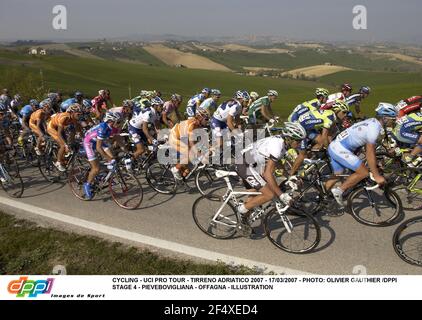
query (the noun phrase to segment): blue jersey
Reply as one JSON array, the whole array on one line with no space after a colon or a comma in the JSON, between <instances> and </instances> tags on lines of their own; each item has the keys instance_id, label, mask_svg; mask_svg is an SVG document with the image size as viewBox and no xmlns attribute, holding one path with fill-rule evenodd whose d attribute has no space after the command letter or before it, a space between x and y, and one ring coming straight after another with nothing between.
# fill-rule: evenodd
<instances>
[{"instance_id":1,"label":"blue jersey","mask_svg":"<svg viewBox=\"0 0 422 320\"><path fill-rule=\"evenodd\" d=\"M32 106L31 105L27 105L25 106L20 110L19 115L21 118L25 117L29 117L33 112Z\"/></svg>"},{"instance_id":2,"label":"blue jersey","mask_svg":"<svg viewBox=\"0 0 422 320\"><path fill-rule=\"evenodd\" d=\"M352 106L356 105L359 106L361 102L362 99L361 94L356 94L352 95L347 98L346 99L346 103L349 107Z\"/></svg>"},{"instance_id":3,"label":"blue jersey","mask_svg":"<svg viewBox=\"0 0 422 320\"><path fill-rule=\"evenodd\" d=\"M61 103L60 108L62 112L66 112L66 111L70 105L71 105L78 102L76 98L70 98Z\"/></svg>"},{"instance_id":4,"label":"blue jersey","mask_svg":"<svg viewBox=\"0 0 422 320\"><path fill-rule=\"evenodd\" d=\"M375 144L381 132L382 127L379 121L374 118L372 118L355 124L351 127L344 131L338 135L335 141L339 142L347 149L352 152L361 147L367 144Z\"/></svg>"},{"instance_id":5,"label":"blue jersey","mask_svg":"<svg viewBox=\"0 0 422 320\"><path fill-rule=\"evenodd\" d=\"M195 107L201 103L205 100L205 98L204 94L200 93L200 94L195 95L189 99L188 103L187 104L188 107Z\"/></svg>"},{"instance_id":6,"label":"blue jersey","mask_svg":"<svg viewBox=\"0 0 422 320\"><path fill-rule=\"evenodd\" d=\"M112 133L112 129L107 123L103 122L92 128L86 133L84 141L87 142L93 142L99 140L104 140L108 139L111 135Z\"/></svg>"}]
</instances>

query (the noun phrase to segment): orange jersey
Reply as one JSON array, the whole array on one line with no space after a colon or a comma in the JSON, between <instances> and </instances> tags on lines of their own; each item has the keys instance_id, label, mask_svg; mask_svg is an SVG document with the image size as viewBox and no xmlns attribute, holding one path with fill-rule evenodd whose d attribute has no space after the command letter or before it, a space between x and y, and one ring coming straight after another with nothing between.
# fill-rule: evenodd
<instances>
[{"instance_id":1,"label":"orange jersey","mask_svg":"<svg viewBox=\"0 0 422 320\"><path fill-rule=\"evenodd\" d=\"M31 116L29 122L29 124L33 126L37 126L37 122L42 121L48 121L51 115L49 114L51 113L47 113L42 109L40 109L31 114Z\"/></svg>"},{"instance_id":2,"label":"orange jersey","mask_svg":"<svg viewBox=\"0 0 422 320\"><path fill-rule=\"evenodd\" d=\"M51 130L57 131L59 127L59 126L66 127L77 124L77 121L71 118L71 114L67 112L63 112L52 116L48 124L48 129Z\"/></svg>"}]
</instances>

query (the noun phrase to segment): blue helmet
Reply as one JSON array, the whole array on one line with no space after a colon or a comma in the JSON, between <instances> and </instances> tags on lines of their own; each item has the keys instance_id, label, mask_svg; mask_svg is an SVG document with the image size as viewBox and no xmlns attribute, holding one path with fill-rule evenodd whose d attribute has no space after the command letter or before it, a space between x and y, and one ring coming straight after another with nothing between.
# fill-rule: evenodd
<instances>
[{"instance_id":1,"label":"blue helmet","mask_svg":"<svg viewBox=\"0 0 422 320\"><path fill-rule=\"evenodd\" d=\"M371 92L371 88L367 86L362 86L359 91L359 93L368 94L368 96Z\"/></svg>"},{"instance_id":2,"label":"blue helmet","mask_svg":"<svg viewBox=\"0 0 422 320\"><path fill-rule=\"evenodd\" d=\"M152 106L157 105L163 105L164 103L164 101L159 97L155 97L151 99L151 104Z\"/></svg>"},{"instance_id":3,"label":"blue helmet","mask_svg":"<svg viewBox=\"0 0 422 320\"><path fill-rule=\"evenodd\" d=\"M31 99L29 102L30 105L33 106L37 107L38 109L39 105L39 102L35 99Z\"/></svg>"},{"instance_id":4,"label":"blue helmet","mask_svg":"<svg viewBox=\"0 0 422 320\"><path fill-rule=\"evenodd\" d=\"M211 89L207 88L204 88L201 93L206 94L210 94L211 93Z\"/></svg>"},{"instance_id":5,"label":"blue helmet","mask_svg":"<svg viewBox=\"0 0 422 320\"><path fill-rule=\"evenodd\" d=\"M380 103L376 110L375 109L377 116L382 117L389 117L393 118L397 117L397 111L394 105L387 103Z\"/></svg>"},{"instance_id":6,"label":"blue helmet","mask_svg":"<svg viewBox=\"0 0 422 320\"><path fill-rule=\"evenodd\" d=\"M247 91L243 90L238 90L235 94L235 98L238 99L249 100L250 98L249 93Z\"/></svg>"},{"instance_id":7,"label":"blue helmet","mask_svg":"<svg viewBox=\"0 0 422 320\"><path fill-rule=\"evenodd\" d=\"M82 92L78 91L74 93L74 98L79 99L79 98L83 98L84 96L84 94Z\"/></svg>"}]
</instances>

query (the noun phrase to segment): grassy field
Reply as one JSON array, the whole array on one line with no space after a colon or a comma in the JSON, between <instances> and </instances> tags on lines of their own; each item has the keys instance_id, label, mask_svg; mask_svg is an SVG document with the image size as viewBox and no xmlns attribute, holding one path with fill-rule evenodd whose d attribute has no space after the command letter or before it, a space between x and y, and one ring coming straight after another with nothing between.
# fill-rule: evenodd
<instances>
[{"instance_id":1,"label":"grassy field","mask_svg":"<svg viewBox=\"0 0 422 320\"><path fill-rule=\"evenodd\" d=\"M71 93L77 89L83 91L89 96L94 96L100 88L109 87L116 102L129 96L129 87L134 97L142 89L160 89L167 98L171 93L177 92L183 95L185 100L203 87L213 87L222 89L224 99L230 97L235 90L239 89L254 90L264 95L269 88L279 90L280 98L274 103L274 108L279 115L287 116L294 106L313 97L314 87L326 87L334 92L342 82L352 83L356 89L362 85L368 85L372 87L374 93L363 103L369 115L380 101L396 102L403 98L420 93L420 85L422 81L422 73L377 72L367 71L345 71L319 78L317 82L242 76L231 73L155 66L140 65L115 61L103 61L92 59L64 56L48 56L40 58L32 58L26 55L0 50L0 72L4 73L13 68L34 74L39 80L41 69L47 87L53 90L60 90L66 93ZM0 86L7 87L7 79L0 77ZM40 85L41 81L33 85Z\"/></svg>"},{"instance_id":2,"label":"grassy field","mask_svg":"<svg viewBox=\"0 0 422 320\"><path fill-rule=\"evenodd\" d=\"M257 271L243 267L234 267L225 265L221 263L215 264L201 264L186 260L179 260L161 257L147 250L142 250L102 240L98 238L84 236L39 227L27 221L17 219L0 212L0 274L26 274L30 275L51 274L54 266L59 265L65 265L68 274L91 275L124 274L130 275L137 274L159 274L163 275L182 274L209 274L216 275L239 274L253 274Z\"/></svg>"}]
</instances>

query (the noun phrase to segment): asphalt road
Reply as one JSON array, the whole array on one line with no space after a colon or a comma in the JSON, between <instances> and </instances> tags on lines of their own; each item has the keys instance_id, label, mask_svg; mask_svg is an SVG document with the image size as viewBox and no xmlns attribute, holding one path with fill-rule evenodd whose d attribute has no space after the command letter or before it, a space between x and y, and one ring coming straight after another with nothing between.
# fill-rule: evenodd
<instances>
[{"instance_id":1,"label":"asphalt road","mask_svg":"<svg viewBox=\"0 0 422 320\"><path fill-rule=\"evenodd\" d=\"M40 208L64 215L63 217L77 218L88 225L90 221L105 230L110 227L127 232L118 237L124 238L125 234L136 235L143 239L155 239L158 247L162 243L158 240L164 240L179 251L178 255L185 250L187 255L195 256L197 252L201 252L203 258L211 259L224 255L233 257L235 261L246 260L280 267L292 273L337 274L356 274L364 272L371 275L406 274L422 274L422 268L409 265L396 256L392 246L392 237L396 226L381 228L369 227L358 223L348 214L338 217L320 217L322 240L316 252L305 255L295 255L286 253L276 248L263 236L258 235L256 239L238 238L230 240L215 240L201 232L192 219L191 207L198 194L180 193L174 196L157 194L144 183L144 199L140 209L132 211L121 209L107 196L88 202L79 200L73 196L68 185L46 183L35 168L25 168L22 173L26 188L22 198L17 200L19 204L35 206L38 210L26 209L26 214L33 215L36 220ZM19 212L6 203L6 194L0 190L0 207L10 212ZM92 228L90 233L110 238L106 231L92 232ZM406 219L422 213L418 212L406 212Z\"/></svg>"}]
</instances>

